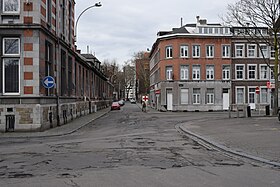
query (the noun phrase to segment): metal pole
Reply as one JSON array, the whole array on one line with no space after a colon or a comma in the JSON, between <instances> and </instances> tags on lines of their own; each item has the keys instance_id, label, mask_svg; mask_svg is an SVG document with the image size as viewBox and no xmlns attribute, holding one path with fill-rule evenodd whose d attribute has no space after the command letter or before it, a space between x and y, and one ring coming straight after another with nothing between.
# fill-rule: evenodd
<instances>
[{"instance_id":1,"label":"metal pole","mask_svg":"<svg viewBox=\"0 0 280 187\"><path fill-rule=\"evenodd\" d=\"M74 38L76 42L77 40L76 41L77 33L77 25L80 18L86 11L94 7L101 7L102 6L101 2L97 2L99 3L95 3L94 5L88 7L81 12L78 17L75 23L75 29Z\"/></svg>"}]
</instances>

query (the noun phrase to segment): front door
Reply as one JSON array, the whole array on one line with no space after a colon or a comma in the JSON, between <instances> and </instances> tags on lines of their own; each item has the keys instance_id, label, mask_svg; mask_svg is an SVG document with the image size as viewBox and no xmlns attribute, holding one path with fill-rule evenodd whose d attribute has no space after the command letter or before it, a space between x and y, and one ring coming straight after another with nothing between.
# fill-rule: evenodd
<instances>
[{"instance_id":1,"label":"front door","mask_svg":"<svg viewBox=\"0 0 280 187\"><path fill-rule=\"evenodd\" d=\"M172 90L168 90L167 93L167 109L168 111L172 111L173 109L173 97Z\"/></svg>"},{"instance_id":2,"label":"front door","mask_svg":"<svg viewBox=\"0 0 280 187\"><path fill-rule=\"evenodd\" d=\"M249 88L249 92L248 101L250 102L248 102L251 109L256 109L256 97L255 88Z\"/></svg>"},{"instance_id":3,"label":"front door","mask_svg":"<svg viewBox=\"0 0 280 187\"><path fill-rule=\"evenodd\" d=\"M229 94L229 89L223 89L223 110L228 110L229 108L229 97L230 99Z\"/></svg>"}]
</instances>

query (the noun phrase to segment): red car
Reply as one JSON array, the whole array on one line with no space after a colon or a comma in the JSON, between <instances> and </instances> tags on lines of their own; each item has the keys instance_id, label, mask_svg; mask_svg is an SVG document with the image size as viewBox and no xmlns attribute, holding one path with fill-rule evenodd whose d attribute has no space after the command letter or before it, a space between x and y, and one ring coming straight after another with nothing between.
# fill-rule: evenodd
<instances>
[{"instance_id":1,"label":"red car","mask_svg":"<svg viewBox=\"0 0 280 187\"><path fill-rule=\"evenodd\" d=\"M120 104L117 102L113 102L111 106L111 110L120 110L121 108Z\"/></svg>"}]
</instances>

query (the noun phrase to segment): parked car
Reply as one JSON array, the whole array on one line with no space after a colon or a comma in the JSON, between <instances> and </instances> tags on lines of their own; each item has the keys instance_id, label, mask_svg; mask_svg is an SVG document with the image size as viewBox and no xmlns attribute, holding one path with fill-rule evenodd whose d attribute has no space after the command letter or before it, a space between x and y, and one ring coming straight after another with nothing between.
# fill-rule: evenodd
<instances>
[{"instance_id":1,"label":"parked car","mask_svg":"<svg viewBox=\"0 0 280 187\"><path fill-rule=\"evenodd\" d=\"M130 101L131 104L136 104L136 100L133 98L131 98Z\"/></svg>"},{"instance_id":2,"label":"parked car","mask_svg":"<svg viewBox=\"0 0 280 187\"><path fill-rule=\"evenodd\" d=\"M119 105L122 106L126 103L125 102L122 98L122 100L118 101Z\"/></svg>"},{"instance_id":3,"label":"parked car","mask_svg":"<svg viewBox=\"0 0 280 187\"><path fill-rule=\"evenodd\" d=\"M113 102L111 106L111 110L120 110L121 108L121 107L119 103L120 102Z\"/></svg>"}]
</instances>

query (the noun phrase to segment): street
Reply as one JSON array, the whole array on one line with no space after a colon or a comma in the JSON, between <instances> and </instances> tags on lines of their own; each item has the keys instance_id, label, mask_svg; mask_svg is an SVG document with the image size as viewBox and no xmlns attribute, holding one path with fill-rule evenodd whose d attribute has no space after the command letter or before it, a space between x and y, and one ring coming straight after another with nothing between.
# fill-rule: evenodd
<instances>
[{"instance_id":1,"label":"street","mask_svg":"<svg viewBox=\"0 0 280 187\"><path fill-rule=\"evenodd\" d=\"M0 186L97 186L185 186L280 186L280 170L218 151L207 145L201 145L191 139L185 134L179 131L175 126L180 123L219 118L219 113L187 113L182 112L166 113L155 112L151 113L145 113L135 104L131 104L127 102L120 111L113 111L85 126L78 131L69 135L54 137L30 138L1 138L0 149Z\"/></svg>"}]
</instances>

